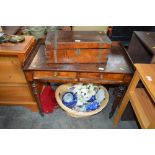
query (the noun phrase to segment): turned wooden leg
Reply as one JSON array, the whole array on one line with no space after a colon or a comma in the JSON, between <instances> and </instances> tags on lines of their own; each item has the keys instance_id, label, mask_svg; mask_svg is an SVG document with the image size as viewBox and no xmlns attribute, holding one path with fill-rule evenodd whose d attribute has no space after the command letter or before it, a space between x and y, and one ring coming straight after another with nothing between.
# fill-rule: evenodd
<instances>
[{"instance_id":1,"label":"turned wooden leg","mask_svg":"<svg viewBox=\"0 0 155 155\"><path fill-rule=\"evenodd\" d=\"M41 103L39 95L37 88L37 82L36 81L32 81L32 87L33 93L37 103L40 115L43 116L44 116L41 105Z\"/></svg>"},{"instance_id":2,"label":"turned wooden leg","mask_svg":"<svg viewBox=\"0 0 155 155\"><path fill-rule=\"evenodd\" d=\"M113 103L111 110L109 114L109 118L113 118L111 117L113 116L115 111L116 111L116 109L118 106L120 102L123 97L123 96L125 93L126 87L124 86L120 86L114 89L114 93L116 97Z\"/></svg>"}]
</instances>

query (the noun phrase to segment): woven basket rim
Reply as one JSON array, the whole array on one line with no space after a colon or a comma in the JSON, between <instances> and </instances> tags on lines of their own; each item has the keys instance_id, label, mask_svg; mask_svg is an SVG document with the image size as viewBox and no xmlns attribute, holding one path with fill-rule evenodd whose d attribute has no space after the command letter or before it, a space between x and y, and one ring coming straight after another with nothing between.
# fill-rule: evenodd
<instances>
[{"instance_id":1,"label":"woven basket rim","mask_svg":"<svg viewBox=\"0 0 155 155\"><path fill-rule=\"evenodd\" d=\"M62 92L66 92L63 90L66 90L74 84L72 84L68 83L70 84L65 84L61 85L56 89L55 96L58 103L60 107L64 110L70 115L74 117L84 117L93 115L98 113L105 108L109 100L109 94L107 90L104 86L100 86L102 90L103 89L105 92L105 98L101 103L100 107L93 111L87 112L79 112L69 108L63 104L60 98L60 93Z\"/></svg>"}]
</instances>

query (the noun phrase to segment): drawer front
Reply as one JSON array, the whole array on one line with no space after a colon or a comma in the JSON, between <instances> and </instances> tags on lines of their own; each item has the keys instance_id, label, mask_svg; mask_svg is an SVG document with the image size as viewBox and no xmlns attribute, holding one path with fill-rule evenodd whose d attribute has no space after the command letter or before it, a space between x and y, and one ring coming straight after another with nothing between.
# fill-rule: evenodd
<instances>
[{"instance_id":1,"label":"drawer front","mask_svg":"<svg viewBox=\"0 0 155 155\"><path fill-rule=\"evenodd\" d=\"M69 50L57 50L56 53L56 57L55 59L54 52L55 51L48 51L46 52L46 56L49 62L52 63L56 63L54 62L61 63L102 63L107 62L108 56L109 52L110 54L110 49L71 49Z\"/></svg>"},{"instance_id":2,"label":"drawer front","mask_svg":"<svg viewBox=\"0 0 155 155\"><path fill-rule=\"evenodd\" d=\"M83 78L92 79L100 79L101 74L99 73L79 73L79 78Z\"/></svg>"},{"instance_id":3,"label":"drawer front","mask_svg":"<svg viewBox=\"0 0 155 155\"><path fill-rule=\"evenodd\" d=\"M92 83L109 84L115 84L124 83L128 83L130 79L128 78L124 78L127 76L123 74L119 74L103 73L93 73L87 72L89 73L72 72L58 72L40 71L35 71L33 77L33 79L46 81L57 82L75 82Z\"/></svg>"},{"instance_id":4,"label":"drawer front","mask_svg":"<svg viewBox=\"0 0 155 155\"><path fill-rule=\"evenodd\" d=\"M124 75L122 74L101 74L101 79L112 81L124 81Z\"/></svg>"},{"instance_id":5,"label":"drawer front","mask_svg":"<svg viewBox=\"0 0 155 155\"><path fill-rule=\"evenodd\" d=\"M26 84L1 84L0 82L0 104L5 104L3 105L11 104L9 105L13 104L15 105L28 104L26 105L30 104L30 105L35 103L35 101L31 93L28 85Z\"/></svg>"},{"instance_id":6,"label":"drawer front","mask_svg":"<svg viewBox=\"0 0 155 155\"><path fill-rule=\"evenodd\" d=\"M77 81L77 73L75 72L56 72L42 71L44 72L40 71L35 71L33 77L33 78L37 80L38 79L39 81L39 79L52 81L55 82L61 82L65 81L72 82Z\"/></svg>"},{"instance_id":7,"label":"drawer front","mask_svg":"<svg viewBox=\"0 0 155 155\"><path fill-rule=\"evenodd\" d=\"M115 81L123 81L124 77L124 75L122 74L112 74L108 73L110 74L106 73L80 73L79 76L81 78L96 79L112 80Z\"/></svg>"},{"instance_id":8,"label":"drawer front","mask_svg":"<svg viewBox=\"0 0 155 155\"><path fill-rule=\"evenodd\" d=\"M3 83L26 83L25 75L24 74L21 68L20 63L18 57L13 56L11 57L4 56L0 56L0 82Z\"/></svg>"},{"instance_id":9,"label":"drawer front","mask_svg":"<svg viewBox=\"0 0 155 155\"><path fill-rule=\"evenodd\" d=\"M82 82L86 82L86 83L90 82L94 83L109 84L114 84L121 83L125 83L124 79L124 75L122 74L118 74L102 73L80 73L79 76L79 81Z\"/></svg>"}]
</instances>

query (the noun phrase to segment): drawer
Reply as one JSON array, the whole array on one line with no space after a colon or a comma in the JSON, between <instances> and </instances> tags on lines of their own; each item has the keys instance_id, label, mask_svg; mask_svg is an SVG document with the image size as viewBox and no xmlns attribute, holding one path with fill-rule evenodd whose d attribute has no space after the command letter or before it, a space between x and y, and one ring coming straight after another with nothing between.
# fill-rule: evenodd
<instances>
[{"instance_id":1,"label":"drawer","mask_svg":"<svg viewBox=\"0 0 155 155\"><path fill-rule=\"evenodd\" d=\"M57 82L65 82L63 81L72 82L77 81L77 73L75 72L57 72L41 71L35 71L33 77L33 78L37 80L37 79L50 81Z\"/></svg>"},{"instance_id":2,"label":"drawer","mask_svg":"<svg viewBox=\"0 0 155 155\"><path fill-rule=\"evenodd\" d=\"M124 75L122 74L101 74L101 78L105 80L116 81L124 81Z\"/></svg>"},{"instance_id":3,"label":"drawer","mask_svg":"<svg viewBox=\"0 0 155 155\"><path fill-rule=\"evenodd\" d=\"M76 82L93 83L110 84L114 84L125 83L125 78L123 74L119 74L101 73L85 73L67 72L58 72L40 71L35 71L33 77L33 79L38 80L48 81L55 82Z\"/></svg>"},{"instance_id":4,"label":"drawer","mask_svg":"<svg viewBox=\"0 0 155 155\"><path fill-rule=\"evenodd\" d=\"M36 104L36 103L32 95L28 85L26 84L1 84L0 82L0 104L5 105L24 105L22 104L32 105Z\"/></svg>"},{"instance_id":5,"label":"drawer","mask_svg":"<svg viewBox=\"0 0 155 155\"><path fill-rule=\"evenodd\" d=\"M99 79L101 75L101 73L79 73L79 78L83 78L94 79Z\"/></svg>"},{"instance_id":6,"label":"drawer","mask_svg":"<svg viewBox=\"0 0 155 155\"><path fill-rule=\"evenodd\" d=\"M122 74L115 74L101 73L79 73L79 78L83 78L94 79L103 79L107 80L122 81L124 79L124 75Z\"/></svg>"},{"instance_id":7,"label":"drawer","mask_svg":"<svg viewBox=\"0 0 155 155\"><path fill-rule=\"evenodd\" d=\"M126 82L124 80L124 75L122 74L118 74L102 73L80 73L79 76L79 81L82 82L88 83L90 82L94 83L107 84L117 84Z\"/></svg>"},{"instance_id":8,"label":"drawer","mask_svg":"<svg viewBox=\"0 0 155 155\"><path fill-rule=\"evenodd\" d=\"M0 56L0 82L3 83L26 83L25 75L24 74L21 68L21 67L18 57L14 56L8 57L10 56Z\"/></svg>"}]
</instances>

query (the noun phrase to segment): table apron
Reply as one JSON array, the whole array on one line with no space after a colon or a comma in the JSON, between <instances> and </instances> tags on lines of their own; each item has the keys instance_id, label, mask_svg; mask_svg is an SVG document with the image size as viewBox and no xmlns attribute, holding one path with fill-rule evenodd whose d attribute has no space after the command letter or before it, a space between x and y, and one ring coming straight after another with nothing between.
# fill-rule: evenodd
<instances>
[{"instance_id":1,"label":"table apron","mask_svg":"<svg viewBox=\"0 0 155 155\"><path fill-rule=\"evenodd\" d=\"M81 72L74 72L50 71L29 71L25 72L26 77L28 81L32 81L35 80L40 81L38 80L45 82L54 82L67 83L65 82L71 83L75 83L79 82L86 83L90 83L107 84L128 84L130 81L132 77L132 75L130 74L112 73L103 73L97 72L99 73L85 72L87 73Z\"/></svg>"}]
</instances>

